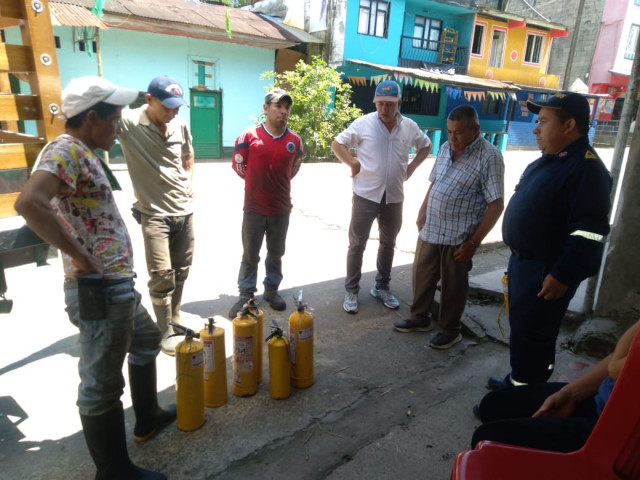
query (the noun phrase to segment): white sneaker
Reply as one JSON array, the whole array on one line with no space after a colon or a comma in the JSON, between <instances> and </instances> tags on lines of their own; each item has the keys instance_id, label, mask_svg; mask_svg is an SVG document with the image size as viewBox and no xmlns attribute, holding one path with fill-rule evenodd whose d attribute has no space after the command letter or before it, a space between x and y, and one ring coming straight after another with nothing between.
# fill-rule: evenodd
<instances>
[{"instance_id":1,"label":"white sneaker","mask_svg":"<svg viewBox=\"0 0 640 480\"><path fill-rule=\"evenodd\" d=\"M399 308L399 302L396 297L392 294L390 290L382 290L378 289L374 286L370 291L371 296L381 301L387 308L395 310Z\"/></svg>"},{"instance_id":2,"label":"white sneaker","mask_svg":"<svg viewBox=\"0 0 640 480\"><path fill-rule=\"evenodd\" d=\"M343 308L347 313L354 314L358 312L358 294L356 293L346 292L343 304Z\"/></svg>"}]
</instances>

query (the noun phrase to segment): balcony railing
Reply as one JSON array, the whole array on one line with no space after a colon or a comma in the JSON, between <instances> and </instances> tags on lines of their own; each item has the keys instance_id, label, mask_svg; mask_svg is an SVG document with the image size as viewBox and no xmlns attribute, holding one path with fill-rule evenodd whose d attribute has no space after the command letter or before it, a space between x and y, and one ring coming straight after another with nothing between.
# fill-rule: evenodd
<instances>
[{"instance_id":1,"label":"balcony railing","mask_svg":"<svg viewBox=\"0 0 640 480\"><path fill-rule=\"evenodd\" d=\"M455 74L466 74L467 70L469 50L467 46L445 42L427 40L415 37L401 36L401 42L399 60L399 66L413 68L433 68L445 71L454 68Z\"/></svg>"}]
</instances>

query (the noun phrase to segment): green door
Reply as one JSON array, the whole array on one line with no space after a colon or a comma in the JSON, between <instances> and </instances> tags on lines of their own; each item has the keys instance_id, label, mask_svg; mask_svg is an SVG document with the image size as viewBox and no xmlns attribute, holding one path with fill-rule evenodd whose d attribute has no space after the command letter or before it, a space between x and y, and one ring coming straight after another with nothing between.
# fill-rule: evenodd
<instances>
[{"instance_id":1,"label":"green door","mask_svg":"<svg viewBox=\"0 0 640 480\"><path fill-rule=\"evenodd\" d=\"M191 130L196 159L221 158L221 104L220 106L221 94L219 91L207 91L191 90Z\"/></svg>"}]
</instances>

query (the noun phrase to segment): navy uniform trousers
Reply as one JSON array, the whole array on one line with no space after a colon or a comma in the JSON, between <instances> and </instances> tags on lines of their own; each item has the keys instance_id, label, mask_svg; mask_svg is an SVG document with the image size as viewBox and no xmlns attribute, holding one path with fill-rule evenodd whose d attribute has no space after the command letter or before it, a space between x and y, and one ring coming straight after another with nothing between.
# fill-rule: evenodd
<instances>
[{"instance_id":1,"label":"navy uniform trousers","mask_svg":"<svg viewBox=\"0 0 640 480\"><path fill-rule=\"evenodd\" d=\"M561 299L547 300L536 296L542 287L542 282L552 267L554 260L524 259L512 254L509 260L508 273L509 319L511 332L510 339L511 378L517 382L528 383L546 382L552 374L555 360L555 346L561 323L570 301L574 295L578 285L569 285L566 293Z\"/></svg>"}]
</instances>

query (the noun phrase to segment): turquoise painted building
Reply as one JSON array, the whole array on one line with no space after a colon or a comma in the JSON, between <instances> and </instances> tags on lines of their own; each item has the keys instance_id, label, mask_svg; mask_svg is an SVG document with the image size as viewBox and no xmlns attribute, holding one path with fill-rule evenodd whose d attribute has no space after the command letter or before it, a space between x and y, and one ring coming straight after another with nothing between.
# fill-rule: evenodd
<instances>
[{"instance_id":1,"label":"turquoise painted building","mask_svg":"<svg viewBox=\"0 0 640 480\"><path fill-rule=\"evenodd\" d=\"M475 17L475 10L433 1L401 0L390 2L382 0L346 0L343 63L338 68L352 85L354 102L365 112L374 111L372 100L377 82L390 77L402 85L403 93L401 113L415 120L430 136L436 148L446 139L446 118L453 108L462 103L472 104L479 112L482 132L504 151L508 137L504 133L509 102L513 101L510 93L518 89L505 83L466 78Z\"/></svg>"},{"instance_id":2,"label":"turquoise painted building","mask_svg":"<svg viewBox=\"0 0 640 480\"><path fill-rule=\"evenodd\" d=\"M265 93L271 82L259 77L265 72L275 70L276 51L298 44L292 35L283 33L270 22L252 12L215 5L185 1L155 0L152 9L143 3L126 0L106 0L102 19L88 14L94 0L49 0L61 83L63 87L74 77L99 74L114 83L140 90L140 103L151 79L164 74L174 77L183 87L189 107L181 107L180 114L190 126L197 158L218 158L230 156L237 136L248 126L254 123L261 112ZM20 43L19 30L15 28L4 31L9 42ZM26 82L17 82L16 88L26 90ZM230 22L230 36L226 29L226 15ZM112 154L117 156L120 148L116 145ZM24 129L30 134L31 126L25 124Z\"/></svg>"},{"instance_id":3,"label":"turquoise painted building","mask_svg":"<svg viewBox=\"0 0 640 480\"><path fill-rule=\"evenodd\" d=\"M336 29L336 22L330 22L332 43L331 60L353 87L355 104L366 112L373 111L372 99L376 84L383 79L392 78L400 83L403 91L401 113L412 118L427 131L437 146L440 139L445 140L446 117L459 104L470 104L479 112L482 134L502 150L508 148L537 148L532 134L534 117L521 112L526 99L539 99L555 92L552 80L558 78L546 73L548 55L554 38L568 36L568 30L565 26L544 20L527 18L475 3L449 0L334 0L334 10L344 12L345 22Z\"/></svg>"}]
</instances>

